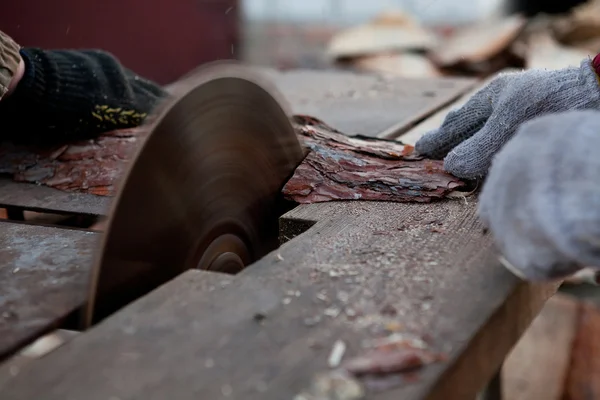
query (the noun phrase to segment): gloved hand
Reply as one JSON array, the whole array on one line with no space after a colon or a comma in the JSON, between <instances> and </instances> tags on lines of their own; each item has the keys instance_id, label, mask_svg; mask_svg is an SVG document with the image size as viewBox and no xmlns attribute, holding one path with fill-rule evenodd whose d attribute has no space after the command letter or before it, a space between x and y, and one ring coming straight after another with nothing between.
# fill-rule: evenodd
<instances>
[{"instance_id":1,"label":"gloved hand","mask_svg":"<svg viewBox=\"0 0 600 400\"><path fill-rule=\"evenodd\" d=\"M520 124L542 114L578 109L600 109L600 85L591 60L587 59L582 61L580 67L571 67L559 70L530 70L523 72L501 74L488 85L475 94L464 106L449 113L440 128L425 134L416 144L416 151L429 157L440 159L445 157L444 168L449 172L461 178L471 179L483 177L488 171L492 158L513 135Z\"/></svg>"},{"instance_id":2,"label":"gloved hand","mask_svg":"<svg viewBox=\"0 0 600 400\"><path fill-rule=\"evenodd\" d=\"M478 213L484 225L488 228L505 260L505 266L524 279L535 281L566 277L586 267L600 267L600 111L587 110L566 112L543 116L521 125L513 139L507 143L494 159L480 196Z\"/></svg>"},{"instance_id":3,"label":"gloved hand","mask_svg":"<svg viewBox=\"0 0 600 400\"><path fill-rule=\"evenodd\" d=\"M17 83L23 75L25 66L22 58L19 52L20 47L12 38L0 31L0 100L13 91Z\"/></svg>"}]
</instances>

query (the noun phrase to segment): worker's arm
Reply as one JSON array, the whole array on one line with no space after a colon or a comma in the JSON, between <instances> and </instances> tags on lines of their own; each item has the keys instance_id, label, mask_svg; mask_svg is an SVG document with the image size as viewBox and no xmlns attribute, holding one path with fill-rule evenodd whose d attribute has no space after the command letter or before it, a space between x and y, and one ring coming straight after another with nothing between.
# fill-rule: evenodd
<instances>
[{"instance_id":1,"label":"worker's arm","mask_svg":"<svg viewBox=\"0 0 600 400\"><path fill-rule=\"evenodd\" d=\"M600 269L600 160L598 152L600 148L600 111L584 110L550 114L534 119L520 126L515 135L495 157L479 198L479 216L489 231L504 258L504 265L526 279L533 280L544 280L552 278L563 278L586 267Z\"/></svg>"},{"instance_id":2,"label":"worker's arm","mask_svg":"<svg viewBox=\"0 0 600 400\"><path fill-rule=\"evenodd\" d=\"M591 109L600 110L600 87L596 70L600 61L597 56L594 60L584 59L578 67L571 67L558 70L534 70L500 75L476 94L461 108L449 113L440 128L426 134L416 143L416 149L419 153L435 158L444 158L445 169L457 176L470 179L484 177L489 169L492 158L511 138L522 123L542 115L570 110Z\"/></svg>"},{"instance_id":3,"label":"worker's arm","mask_svg":"<svg viewBox=\"0 0 600 400\"><path fill-rule=\"evenodd\" d=\"M109 53L97 50L46 50L35 48L22 48L17 50L23 61L24 71L15 87L0 100L0 139L23 143L50 144L82 139L92 138L102 132L139 125L166 93L156 84L139 76L123 67L117 59ZM4 49L7 49L7 38L3 41Z\"/></svg>"}]
</instances>

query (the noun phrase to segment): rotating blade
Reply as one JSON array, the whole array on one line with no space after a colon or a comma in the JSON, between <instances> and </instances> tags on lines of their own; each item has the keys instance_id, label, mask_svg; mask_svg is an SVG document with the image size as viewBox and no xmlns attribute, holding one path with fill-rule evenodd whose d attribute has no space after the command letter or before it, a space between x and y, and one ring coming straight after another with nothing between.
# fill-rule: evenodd
<instances>
[{"instance_id":1,"label":"rotating blade","mask_svg":"<svg viewBox=\"0 0 600 400\"><path fill-rule=\"evenodd\" d=\"M278 221L284 202L280 190L303 159L304 153L289 120L289 115L278 92L247 68L234 62L207 65L171 89L175 96L154 121L121 186L113 207L101 250L96 259L83 324L87 327L188 269L197 268L235 273L278 247Z\"/></svg>"}]
</instances>

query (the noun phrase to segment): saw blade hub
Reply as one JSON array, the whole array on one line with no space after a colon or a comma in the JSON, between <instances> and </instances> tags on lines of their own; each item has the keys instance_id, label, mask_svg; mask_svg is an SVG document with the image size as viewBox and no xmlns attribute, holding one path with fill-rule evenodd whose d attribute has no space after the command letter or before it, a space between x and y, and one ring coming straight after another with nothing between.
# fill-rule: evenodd
<instances>
[{"instance_id":1,"label":"saw blade hub","mask_svg":"<svg viewBox=\"0 0 600 400\"><path fill-rule=\"evenodd\" d=\"M200 256L196 269L208 270L218 272L234 274L240 271L250 262L251 258L250 252L244 241L238 236L234 234L228 233L219 236L206 247L203 246L196 251Z\"/></svg>"}]
</instances>

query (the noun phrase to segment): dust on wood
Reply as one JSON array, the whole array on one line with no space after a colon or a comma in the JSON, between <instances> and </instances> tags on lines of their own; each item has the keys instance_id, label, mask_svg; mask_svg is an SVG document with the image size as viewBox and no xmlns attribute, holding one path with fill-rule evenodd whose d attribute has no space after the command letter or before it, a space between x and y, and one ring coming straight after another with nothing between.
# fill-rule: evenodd
<instances>
[{"instance_id":1,"label":"dust on wood","mask_svg":"<svg viewBox=\"0 0 600 400\"><path fill-rule=\"evenodd\" d=\"M97 246L99 238L97 234L83 231L5 222L0 222L0 259L2 263L0 270L0 282L2 282L2 294L0 298L0 358L4 358L57 325L71 313L80 307L84 302L94 250Z\"/></svg>"},{"instance_id":2,"label":"dust on wood","mask_svg":"<svg viewBox=\"0 0 600 400\"><path fill-rule=\"evenodd\" d=\"M429 202L435 199L440 199L465 187L467 183L443 171L443 162L439 160L430 160L416 154L413 147L401 143L373 138L366 140L354 137L348 137L321 121L307 116L294 116L294 126L304 146L309 149L309 153L282 190L285 197L299 203L311 203L338 200L369 200L407 202Z\"/></svg>"},{"instance_id":3,"label":"dust on wood","mask_svg":"<svg viewBox=\"0 0 600 400\"><path fill-rule=\"evenodd\" d=\"M74 398L100 399L126 397L196 399L199 392L208 399L221 397L270 399L293 398L329 376L332 384L330 359L335 343L342 340L346 347L339 363L369 355L373 342L400 335L419 338L434 354L446 354L449 358L424 366L415 373L390 373L383 389L360 377L344 380L347 389L359 394L352 382L358 383L370 399L421 399L431 395L440 399L466 393L474 396L496 369L555 286L532 286L521 283L497 262L490 238L482 235L473 202L455 201L427 205L374 202L319 203L303 206L284 217L293 220L316 222L312 228L237 275L225 290L197 291L195 280L186 274L128 307L34 364L0 388L6 400L41 397L47 400Z\"/></svg>"},{"instance_id":4,"label":"dust on wood","mask_svg":"<svg viewBox=\"0 0 600 400\"><path fill-rule=\"evenodd\" d=\"M514 15L507 18L490 18L473 25L466 27L448 40L440 44L432 53L431 57L434 63L442 69L456 70L474 73L485 71L494 72L494 68L490 68L490 64L504 65L506 57L510 55L510 45L516 41L526 25L527 19L519 15Z\"/></svg>"}]
</instances>

